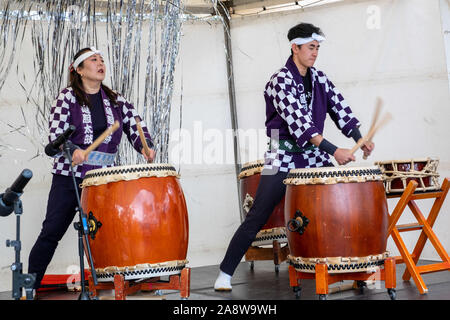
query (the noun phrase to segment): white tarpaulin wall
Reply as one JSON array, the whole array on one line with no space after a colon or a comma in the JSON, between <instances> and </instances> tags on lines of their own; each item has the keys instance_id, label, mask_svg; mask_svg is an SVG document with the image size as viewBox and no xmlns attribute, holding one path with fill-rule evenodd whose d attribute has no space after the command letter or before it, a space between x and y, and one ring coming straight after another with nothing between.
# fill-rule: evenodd
<instances>
[{"instance_id":1,"label":"white tarpaulin wall","mask_svg":"<svg viewBox=\"0 0 450 320\"><path fill-rule=\"evenodd\" d=\"M234 17L231 23L231 31L239 128L243 129L241 156L242 162L261 159L267 143L263 136L265 108L263 97L263 88L270 75L283 65L289 54L289 48L286 36L288 29L299 22L310 22L321 27L328 39L322 44L316 67L324 71L341 91L363 124L361 130L364 135L370 123L377 95L384 100L384 111L392 112L393 120L374 137L376 148L372 157L365 161L357 154L358 162L352 165L372 165L374 161L430 157L440 157L439 172L442 178L450 175L450 151L448 147L450 104L446 57L441 17L446 17L438 1L414 0L346 1L310 9L248 17ZM221 23L187 22L184 26L175 83L176 87L173 102L170 162L180 169L182 185L188 206L190 232L188 258L191 266L219 264L230 239L240 222L235 172L234 167L223 31ZM10 125L17 127L23 122L20 106L27 110L26 100L12 71L0 95L0 136L11 145L20 145L24 152L15 150L3 150L0 159L1 169L0 192L9 186L23 168L30 168L34 175L23 196L24 213L22 217L22 261L26 272L28 255L40 230L44 218L50 184L50 163L48 159L38 158L30 161L34 147L25 137L12 131ZM48 274L74 272L78 265L77 236L74 228L69 228L49 266ZM5 239L15 239L15 217L0 218L0 291L11 290L11 272L8 268L15 258L13 249L4 247ZM449 225L449 203L447 199L435 224L434 229L445 248L450 251L450 237L445 227ZM353 143L338 132L332 122L328 120L324 135L332 142L342 147L352 147ZM31 42L25 41L18 59L21 65L31 70ZM421 258L439 259L431 245L427 244ZM408 246L413 246L418 236L418 232L402 234ZM426 216L431 206L431 201L422 201L417 203ZM391 240L387 246L393 255L399 254ZM106 40L99 33L101 47L107 47ZM400 223L413 222L405 213ZM388 209L392 210L396 202L390 200Z\"/></svg>"}]
</instances>

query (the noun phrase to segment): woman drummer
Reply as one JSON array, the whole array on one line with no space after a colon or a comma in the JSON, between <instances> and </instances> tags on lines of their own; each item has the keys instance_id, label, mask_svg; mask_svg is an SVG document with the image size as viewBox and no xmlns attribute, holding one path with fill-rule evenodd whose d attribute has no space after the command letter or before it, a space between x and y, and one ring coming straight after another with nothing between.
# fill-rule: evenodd
<instances>
[{"instance_id":1,"label":"woman drummer","mask_svg":"<svg viewBox=\"0 0 450 320\"><path fill-rule=\"evenodd\" d=\"M79 187L87 171L95 169L113 166L116 153L123 133L125 133L129 141L136 150L141 153L147 161L153 161L155 154L152 141L145 124L141 121L141 127L150 150L148 154L144 151L135 119L141 120L134 107L119 94L113 91L101 82L105 79L106 69L102 55L95 47L82 49L75 54L73 63L69 66L69 85L61 91L51 109L49 124L49 140L53 141L73 124L76 128L67 142L70 150L76 182ZM39 288L41 281L59 243L74 218L78 204L71 174L71 163L61 150L55 150L52 183L48 199L46 216L39 236L30 253L29 259L28 272L36 274L35 289ZM119 128L111 134L94 150L87 155L82 151L90 145L109 127L113 125L116 121L120 124Z\"/></svg>"}]
</instances>

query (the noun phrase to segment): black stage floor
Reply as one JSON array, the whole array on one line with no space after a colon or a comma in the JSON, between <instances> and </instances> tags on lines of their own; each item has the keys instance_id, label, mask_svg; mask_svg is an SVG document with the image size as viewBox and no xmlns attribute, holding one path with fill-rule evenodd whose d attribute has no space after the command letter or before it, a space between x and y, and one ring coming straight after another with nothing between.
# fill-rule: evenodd
<instances>
[{"instance_id":1,"label":"black stage floor","mask_svg":"<svg viewBox=\"0 0 450 320\"><path fill-rule=\"evenodd\" d=\"M234 275L232 281L233 290L229 292L215 292L213 288L214 282L218 273L218 265L192 268L191 273L190 294L189 301L202 300L226 300L230 301L239 300L296 300L295 294L289 285L288 264L285 262L280 265L278 275L275 271L273 261L255 261L253 271L248 262L241 262ZM396 291L398 300L450 300L450 275L449 271L443 271L422 275L429 290L427 294L420 294L413 280L404 282L401 277L405 268L404 264L396 265L397 282ZM365 288L362 293L359 289L353 289L332 293L327 296L327 300L391 300L382 281L378 281ZM128 296L126 300L180 300L180 295L178 291L164 290L155 296L155 292L142 292ZM76 300L80 293L61 290L41 293L38 300ZM302 287L300 300L318 300L315 290L315 280L302 280ZM101 299L109 300L113 298L114 293L111 289L101 293ZM12 300L10 292L0 292L0 300ZM330 288L354 283L351 280L332 284ZM421 260L418 265L428 264L434 262Z\"/></svg>"}]
</instances>

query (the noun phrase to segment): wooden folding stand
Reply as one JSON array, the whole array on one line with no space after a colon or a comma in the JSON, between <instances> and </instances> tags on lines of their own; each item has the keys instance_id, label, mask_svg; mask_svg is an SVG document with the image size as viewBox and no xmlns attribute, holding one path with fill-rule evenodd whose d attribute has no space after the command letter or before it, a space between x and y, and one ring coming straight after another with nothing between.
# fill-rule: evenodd
<instances>
[{"instance_id":1,"label":"wooden folding stand","mask_svg":"<svg viewBox=\"0 0 450 320\"><path fill-rule=\"evenodd\" d=\"M401 278L405 281L409 281L412 277L420 293L425 295L428 291L421 274L430 273L439 271L450 270L450 261L447 253L432 229L444 201L446 197L450 186L449 179L445 178L440 190L416 193L414 193L418 183L412 179L402 194L388 194L387 197L392 198L400 197L400 198L390 217L388 233L393 239L400 252L401 256L396 257L396 264L405 263L407 268ZM420 266L416 266L424 247L428 238L442 260L442 262ZM415 230L422 230L418 240L411 255L400 235L400 232L414 231ZM435 200L427 219L425 218L414 200L427 199L434 199ZM419 223L396 225L399 219L407 205Z\"/></svg>"},{"instance_id":2,"label":"wooden folding stand","mask_svg":"<svg viewBox=\"0 0 450 320\"><path fill-rule=\"evenodd\" d=\"M275 272L278 273L279 271L279 266L282 262L286 261L289 253L289 249L288 245L282 246L278 240L273 240L272 248L266 248L254 246L250 247L245 254L245 260L251 263L250 267L253 271L254 265L254 261L273 260L275 265Z\"/></svg>"},{"instance_id":3,"label":"wooden folding stand","mask_svg":"<svg viewBox=\"0 0 450 320\"><path fill-rule=\"evenodd\" d=\"M89 289L93 297L98 297L98 290L115 290L115 300L126 300L126 296L134 293L140 291L163 290L179 290L180 292L181 299L188 299L190 292L190 268L183 268L180 274L172 275L169 276L169 281L164 281L160 280L160 277L155 277L142 280L138 282L131 280L125 280L123 274L115 274L113 282L99 282L95 285L91 274L88 279Z\"/></svg>"}]
</instances>

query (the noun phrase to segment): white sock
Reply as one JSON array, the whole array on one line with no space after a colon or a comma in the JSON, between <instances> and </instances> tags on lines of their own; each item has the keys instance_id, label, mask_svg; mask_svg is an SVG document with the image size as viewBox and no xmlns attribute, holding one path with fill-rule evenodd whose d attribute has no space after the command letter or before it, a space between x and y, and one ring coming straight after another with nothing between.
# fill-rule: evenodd
<instances>
[{"instance_id":1,"label":"white sock","mask_svg":"<svg viewBox=\"0 0 450 320\"><path fill-rule=\"evenodd\" d=\"M224 291L228 291L232 289L231 284L231 278L233 277L227 274L222 271L221 270L215 282L214 287L215 290Z\"/></svg>"}]
</instances>

